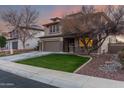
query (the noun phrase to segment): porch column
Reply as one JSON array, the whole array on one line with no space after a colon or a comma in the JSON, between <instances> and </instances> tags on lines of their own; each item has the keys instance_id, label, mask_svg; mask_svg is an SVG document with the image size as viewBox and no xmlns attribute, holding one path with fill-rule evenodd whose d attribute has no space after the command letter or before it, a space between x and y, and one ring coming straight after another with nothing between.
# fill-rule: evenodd
<instances>
[{"instance_id":1,"label":"porch column","mask_svg":"<svg viewBox=\"0 0 124 93\"><path fill-rule=\"evenodd\" d=\"M41 41L40 39L39 44L39 51L43 51L44 49L44 41L43 40Z\"/></svg>"},{"instance_id":2,"label":"porch column","mask_svg":"<svg viewBox=\"0 0 124 93\"><path fill-rule=\"evenodd\" d=\"M12 46L12 42L9 42L10 44L9 43L10 47L10 54L14 54Z\"/></svg>"},{"instance_id":3,"label":"porch column","mask_svg":"<svg viewBox=\"0 0 124 93\"><path fill-rule=\"evenodd\" d=\"M39 40L38 44L39 48L39 51L41 51L41 42Z\"/></svg>"},{"instance_id":4,"label":"porch column","mask_svg":"<svg viewBox=\"0 0 124 93\"><path fill-rule=\"evenodd\" d=\"M63 41L64 41L62 37L61 37L60 41L60 45L61 47L60 48L61 52L64 52L63 47Z\"/></svg>"}]
</instances>

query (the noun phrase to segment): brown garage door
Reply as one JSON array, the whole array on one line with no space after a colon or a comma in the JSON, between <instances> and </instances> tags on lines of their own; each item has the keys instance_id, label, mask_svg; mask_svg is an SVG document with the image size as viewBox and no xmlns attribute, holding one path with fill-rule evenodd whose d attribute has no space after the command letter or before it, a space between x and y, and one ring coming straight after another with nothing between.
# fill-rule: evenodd
<instances>
[{"instance_id":1,"label":"brown garage door","mask_svg":"<svg viewBox=\"0 0 124 93\"><path fill-rule=\"evenodd\" d=\"M60 52L61 50L61 45L59 41L48 41L44 42L44 51L55 52Z\"/></svg>"}]
</instances>

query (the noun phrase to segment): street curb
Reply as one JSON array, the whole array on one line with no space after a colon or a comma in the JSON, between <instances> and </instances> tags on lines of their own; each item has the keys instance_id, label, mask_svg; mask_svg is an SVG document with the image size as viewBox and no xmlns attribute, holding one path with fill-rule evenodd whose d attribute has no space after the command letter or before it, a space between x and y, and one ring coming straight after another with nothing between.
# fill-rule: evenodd
<instances>
[{"instance_id":1,"label":"street curb","mask_svg":"<svg viewBox=\"0 0 124 93\"><path fill-rule=\"evenodd\" d=\"M79 70L85 66L90 62L92 61L90 60L94 59L90 56L84 56L84 55L81 57L90 57L90 59L85 63L75 70L73 73L77 73ZM80 56L82 55L77 55Z\"/></svg>"}]
</instances>

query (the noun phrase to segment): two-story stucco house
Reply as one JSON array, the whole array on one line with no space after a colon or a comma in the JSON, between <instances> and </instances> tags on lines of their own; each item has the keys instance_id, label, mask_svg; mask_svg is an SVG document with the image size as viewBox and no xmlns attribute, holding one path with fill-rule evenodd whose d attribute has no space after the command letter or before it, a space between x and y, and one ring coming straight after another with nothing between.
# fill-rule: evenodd
<instances>
[{"instance_id":1,"label":"two-story stucco house","mask_svg":"<svg viewBox=\"0 0 124 93\"><path fill-rule=\"evenodd\" d=\"M9 32L8 33L6 48L6 49L10 50L8 49L13 49L18 50L23 49L22 41L18 38L18 32L14 30L13 30ZM28 28L31 34L34 33L35 30L35 33L33 37L28 39L25 44L25 49L33 49L37 47L38 45L39 37L43 36L44 34L43 29L39 28Z\"/></svg>"},{"instance_id":2,"label":"two-story stucco house","mask_svg":"<svg viewBox=\"0 0 124 93\"><path fill-rule=\"evenodd\" d=\"M44 34L45 32L44 36L40 37L40 51L44 51L59 52L68 52L79 53L83 52L82 48L80 46L80 37L76 32L71 34L66 34L63 32L61 22L62 22L62 18L56 17L55 18L51 18L51 22L43 25L45 29L44 30ZM100 53L100 54L104 52L104 53L108 52L108 43L115 43L117 42L117 38L116 40L115 36L111 35L109 36L108 36L100 48L96 51L94 52L99 53ZM101 21L102 22L108 22L109 20L109 19L103 12L99 12L94 14L93 15L97 16L97 20ZM70 18L71 17L77 16L77 17L79 16L81 12L77 13L73 14L67 16ZM98 32L97 36L101 36L103 34L104 36L104 33L100 34ZM93 32L89 32L88 34L92 33ZM84 33L86 32L88 31L84 31Z\"/></svg>"}]
</instances>

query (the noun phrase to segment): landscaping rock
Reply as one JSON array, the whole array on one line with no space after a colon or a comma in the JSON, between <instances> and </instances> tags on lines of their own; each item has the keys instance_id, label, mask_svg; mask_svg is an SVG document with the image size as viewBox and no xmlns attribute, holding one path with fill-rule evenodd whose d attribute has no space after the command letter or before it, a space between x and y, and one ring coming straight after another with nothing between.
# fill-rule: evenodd
<instances>
[{"instance_id":1,"label":"landscaping rock","mask_svg":"<svg viewBox=\"0 0 124 93\"><path fill-rule=\"evenodd\" d=\"M115 80L124 81L124 69L122 69L122 66L119 61L118 56L117 54L105 54L103 55L98 56L100 57L94 58L93 59L93 60L85 66L80 69L77 73L80 74L91 76L104 78L111 79ZM106 66L105 64L107 63L108 65ZM109 61L111 62L106 62ZM114 66L113 65L114 63ZM113 69L114 68L114 71Z\"/></svg>"},{"instance_id":2,"label":"landscaping rock","mask_svg":"<svg viewBox=\"0 0 124 93\"><path fill-rule=\"evenodd\" d=\"M122 66L120 63L114 60L112 61L106 61L104 65L100 65L99 70L104 71L106 73L111 72L109 73L117 72Z\"/></svg>"}]
</instances>

